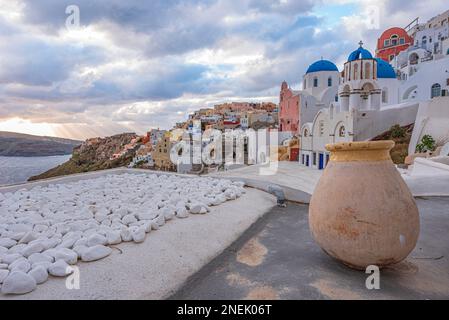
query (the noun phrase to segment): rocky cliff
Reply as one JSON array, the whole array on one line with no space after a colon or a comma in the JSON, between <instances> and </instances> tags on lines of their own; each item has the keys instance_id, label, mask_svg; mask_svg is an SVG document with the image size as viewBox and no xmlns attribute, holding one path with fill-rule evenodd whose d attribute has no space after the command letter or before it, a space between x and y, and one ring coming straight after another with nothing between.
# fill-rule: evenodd
<instances>
[{"instance_id":1,"label":"rocky cliff","mask_svg":"<svg viewBox=\"0 0 449 320\"><path fill-rule=\"evenodd\" d=\"M125 166L129 165L135 154L137 149L140 145L140 138L134 133L125 133L104 138L88 139L78 147L74 148L71 159L65 163L39 175L29 178L30 181L49 178L59 176L85 172L108 169ZM113 159L114 154L123 153L123 155ZM134 138L138 141L134 144L130 145Z\"/></svg>"}]
</instances>

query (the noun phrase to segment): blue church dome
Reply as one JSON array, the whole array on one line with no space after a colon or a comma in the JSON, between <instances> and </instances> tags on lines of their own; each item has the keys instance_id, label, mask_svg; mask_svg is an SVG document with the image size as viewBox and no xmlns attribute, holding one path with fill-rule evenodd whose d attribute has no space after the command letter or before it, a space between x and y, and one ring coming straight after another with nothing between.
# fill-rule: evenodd
<instances>
[{"instance_id":1,"label":"blue church dome","mask_svg":"<svg viewBox=\"0 0 449 320\"><path fill-rule=\"evenodd\" d=\"M373 57L371 53L367 50L360 46L360 47L351 53L348 58L348 62L361 59L372 59Z\"/></svg>"},{"instance_id":2,"label":"blue church dome","mask_svg":"<svg viewBox=\"0 0 449 320\"><path fill-rule=\"evenodd\" d=\"M306 72L306 74L314 72L325 71L338 71L338 69L336 65L330 61L326 60L318 60L309 66Z\"/></svg>"},{"instance_id":3,"label":"blue church dome","mask_svg":"<svg viewBox=\"0 0 449 320\"><path fill-rule=\"evenodd\" d=\"M377 78L396 78L396 74L393 68L390 64L379 58L376 58L377 64Z\"/></svg>"}]
</instances>

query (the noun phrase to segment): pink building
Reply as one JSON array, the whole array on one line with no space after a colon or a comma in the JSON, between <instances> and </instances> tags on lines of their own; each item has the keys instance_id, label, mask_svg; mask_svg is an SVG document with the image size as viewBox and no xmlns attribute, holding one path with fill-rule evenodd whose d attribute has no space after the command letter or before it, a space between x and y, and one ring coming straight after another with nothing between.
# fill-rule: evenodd
<instances>
[{"instance_id":1,"label":"pink building","mask_svg":"<svg viewBox=\"0 0 449 320\"><path fill-rule=\"evenodd\" d=\"M295 91L288 87L288 83L284 81L281 86L280 96L279 111L279 121L280 131L290 131L294 133L299 133L299 98L299 92Z\"/></svg>"}]
</instances>

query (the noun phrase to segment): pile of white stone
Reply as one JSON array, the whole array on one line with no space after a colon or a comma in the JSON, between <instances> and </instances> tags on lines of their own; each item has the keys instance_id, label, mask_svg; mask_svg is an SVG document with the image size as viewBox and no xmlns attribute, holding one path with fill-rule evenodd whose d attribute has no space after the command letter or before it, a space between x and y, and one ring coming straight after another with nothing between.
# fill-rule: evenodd
<instances>
[{"instance_id":1,"label":"pile of white stone","mask_svg":"<svg viewBox=\"0 0 449 320\"><path fill-rule=\"evenodd\" d=\"M211 178L189 178L172 175L140 174L121 174L70 183L54 184L44 187L37 186L29 190L24 189L11 193L0 194L0 285L2 294L23 294L33 291L37 285L47 281L49 275L57 277L67 276L74 270L69 266L76 264L78 260L89 262L104 258L112 253L110 246L125 242L141 243L145 240L146 234L161 227L169 220L175 218L186 218L191 214L204 214L210 211L209 207L219 205L228 200L233 200L241 196L245 191L243 183Z\"/></svg>"}]
</instances>

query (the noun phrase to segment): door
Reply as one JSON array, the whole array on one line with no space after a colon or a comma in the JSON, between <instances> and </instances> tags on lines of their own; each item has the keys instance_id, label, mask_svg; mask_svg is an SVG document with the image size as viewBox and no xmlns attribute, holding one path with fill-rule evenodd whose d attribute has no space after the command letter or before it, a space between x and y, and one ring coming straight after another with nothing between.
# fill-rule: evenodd
<instances>
[{"instance_id":1,"label":"door","mask_svg":"<svg viewBox=\"0 0 449 320\"><path fill-rule=\"evenodd\" d=\"M318 169L321 170L324 168L324 155L321 153L319 153L319 165Z\"/></svg>"}]
</instances>

